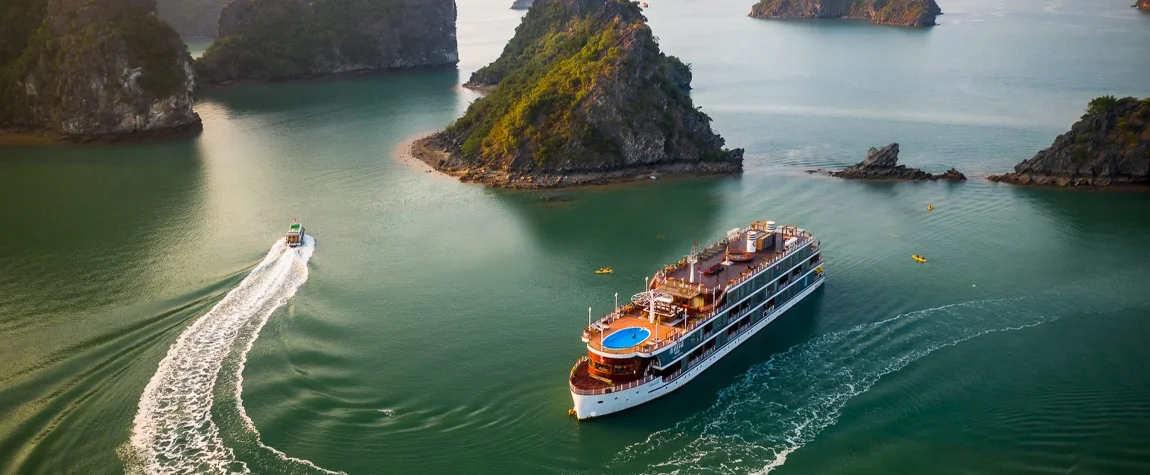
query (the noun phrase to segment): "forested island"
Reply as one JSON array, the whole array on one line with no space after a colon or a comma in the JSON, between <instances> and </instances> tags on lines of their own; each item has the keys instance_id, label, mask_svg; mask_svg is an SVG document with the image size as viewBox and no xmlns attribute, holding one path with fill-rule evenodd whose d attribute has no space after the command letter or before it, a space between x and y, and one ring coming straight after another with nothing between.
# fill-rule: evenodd
<instances>
[{"instance_id":1,"label":"forested island","mask_svg":"<svg viewBox=\"0 0 1150 475\"><path fill-rule=\"evenodd\" d=\"M192 60L178 34L157 17L155 0L7 0L0 3L0 128L8 132L31 133L72 140L111 140L134 136L165 134L198 130L201 119L192 111L194 81L191 64Z\"/></svg>"},{"instance_id":2,"label":"forested island","mask_svg":"<svg viewBox=\"0 0 1150 475\"><path fill-rule=\"evenodd\" d=\"M499 58L473 75L467 85L489 91L488 95L474 102L462 117L441 132L415 143L416 155L440 171L493 186L525 188L558 187L626 180L658 173L737 173L742 171L742 149L724 150L724 139L711 130L709 117L694 106L687 92L691 78L689 66L662 53L637 4L623 0L536 0Z\"/></svg>"},{"instance_id":3,"label":"forested island","mask_svg":"<svg viewBox=\"0 0 1150 475\"><path fill-rule=\"evenodd\" d=\"M456 6L454 0L280 0L275 2L256 0L233 0L222 10L219 21L219 38L194 65L200 83L211 85L225 84L239 80L282 80L343 73L455 66L458 61L456 29Z\"/></svg>"},{"instance_id":4,"label":"forested island","mask_svg":"<svg viewBox=\"0 0 1150 475\"><path fill-rule=\"evenodd\" d=\"M943 13L935 0L762 0L753 6L749 16L756 18L782 19L831 18L862 20L878 24L914 27L923 27L936 25L936 17Z\"/></svg>"}]
</instances>

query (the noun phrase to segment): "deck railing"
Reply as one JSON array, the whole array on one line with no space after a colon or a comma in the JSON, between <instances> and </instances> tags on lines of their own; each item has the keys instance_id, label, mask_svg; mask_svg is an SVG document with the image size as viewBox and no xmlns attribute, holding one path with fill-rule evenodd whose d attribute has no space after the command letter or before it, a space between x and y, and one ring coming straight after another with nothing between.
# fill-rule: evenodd
<instances>
[{"instance_id":1,"label":"deck railing","mask_svg":"<svg viewBox=\"0 0 1150 475\"><path fill-rule=\"evenodd\" d=\"M606 388L590 389L582 389L575 386L572 380L580 365L590 359L585 355L578 360L572 368L569 380L569 385L572 392L579 395L600 395L630 389L647 383L655 379L655 375L648 375L643 378L620 385L611 386Z\"/></svg>"},{"instance_id":2,"label":"deck railing","mask_svg":"<svg viewBox=\"0 0 1150 475\"><path fill-rule=\"evenodd\" d=\"M644 353L649 354L653 353L669 345L680 341L681 337L689 333L699 326L707 323L716 316L720 314L728 308L726 304L715 309L713 309L702 317L693 320L686 325L683 331L674 335L670 338L657 341L646 349ZM786 258L789 254L789 252L778 255L770 259L763 264L751 267L756 270L769 267L781 259ZM756 272L748 272L727 286L724 290L732 288L754 276ZM797 248L805 244L812 239L806 238L795 243L793 248Z\"/></svg>"},{"instance_id":3,"label":"deck railing","mask_svg":"<svg viewBox=\"0 0 1150 475\"><path fill-rule=\"evenodd\" d=\"M814 240L812 235L805 230L801 231L794 227L784 226L783 230L792 236L800 238L791 246L758 264L753 265L734 279L728 280L728 285L723 288L722 293L756 276L758 272L771 266L790 255L792 251L801 247ZM703 316L689 321L683 331L667 339L659 340L639 352L649 354L680 340L683 335L706 323L726 309L725 305L711 311ZM614 309L609 313L592 323L592 325L584 329L582 336L585 340L592 341L592 336L602 331L593 327L610 324L634 310L637 306L633 302ZM604 347L598 350L609 353L633 353L637 351L630 348L623 350L609 350ZM817 240L812 245L812 250L817 251L820 244ZM710 247L720 247L724 240ZM740 231L745 232L752 227L747 227ZM686 259L679 261L685 266ZM666 266L672 269L677 268L672 266Z\"/></svg>"}]
</instances>

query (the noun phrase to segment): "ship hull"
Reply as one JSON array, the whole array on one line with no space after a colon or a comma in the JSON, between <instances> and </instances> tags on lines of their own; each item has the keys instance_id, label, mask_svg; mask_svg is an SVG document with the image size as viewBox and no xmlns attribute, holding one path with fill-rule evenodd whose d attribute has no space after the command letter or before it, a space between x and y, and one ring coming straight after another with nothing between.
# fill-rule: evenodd
<instances>
[{"instance_id":1,"label":"ship hull","mask_svg":"<svg viewBox=\"0 0 1150 475\"><path fill-rule=\"evenodd\" d=\"M668 394L685 385L743 343L749 339L822 286L825 278L818 278L806 288L742 334L733 339L695 366L669 381L658 378L636 387L604 394L584 395L571 391L575 416L580 420L604 416L637 406ZM763 311L764 303L752 310Z\"/></svg>"}]
</instances>

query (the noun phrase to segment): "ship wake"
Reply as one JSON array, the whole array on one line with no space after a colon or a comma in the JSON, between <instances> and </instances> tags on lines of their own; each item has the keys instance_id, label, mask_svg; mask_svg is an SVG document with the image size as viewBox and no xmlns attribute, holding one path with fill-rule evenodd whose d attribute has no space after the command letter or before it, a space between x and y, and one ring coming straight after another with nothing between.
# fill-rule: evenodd
<instances>
[{"instance_id":1,"label":"ship wake","mask_svg":"<svg viewBox=\"0 0 1150 475\"><path fill-rule=\"evenodd\" d=\"M1074 304L1087 296L1075 295L1073 290L1062 289L1035 296L967 302L902 314L891 318L819 336L772 357L769 361L751 368L741 379L720 392L714 405L621 451L607 464L609 470L636 473L768 473L783 465L788 457L838 421L843 407L854 397L866 392L881 379L934 352L987 334L1031 328L1074 313L1104 311L1098 308L1086 309Z\"/></svg>"},{"instance_id":2,"label":"ship wake","mask_svg":"<svg viewBox=\"0 0 1150 475\"><path fill-rule=\"evenodd\" d=\"M236 412L243 421L243 430L260 448L273 454L288 466L279 472L312 472L335 473L322 469L307 461L289 457L259 441L259 435L243 407L240 395L244 362L260 330L276 310L288 302L308 277L307 263L314 250L314 239L308 236L299 248L288 248L282 239L276 243L260 263L214 307L185 330L171 347L142 394L133 423L130 446L121 452L129 472L154 474L197 473L251 473L247 463L237 459L235 453L220 437L220 428L212 418L213 406L219 380L225 378L228 386L234 386L234 407L224 412Z\"/></svg>"}]
</instances>

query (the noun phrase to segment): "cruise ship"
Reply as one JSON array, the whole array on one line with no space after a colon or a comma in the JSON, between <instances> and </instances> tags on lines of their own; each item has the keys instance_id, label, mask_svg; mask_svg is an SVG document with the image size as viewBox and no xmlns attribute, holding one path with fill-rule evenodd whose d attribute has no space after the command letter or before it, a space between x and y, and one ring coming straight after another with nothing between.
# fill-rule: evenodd
<instances>
[{"instance_id":1,"label":"cruise ship","mask_svg":"<svg viewBox=\"0 0 1150 475\"><path fill-rule=\"evenodd\" d=\"M820 243L806 230L792 226L778 226L774 221L757 221L744 228L730 230L722 240L700 249L696 243L690 254L647 279L645 290L633 296L630 302L616 308L584 329L581 339L586 343L587 354L579 359L570 371L569 384L575 407L569 412L580 420L602 416L627 409L663 396L683 386L824 284Z\"/></svg>"}]
</instances>

